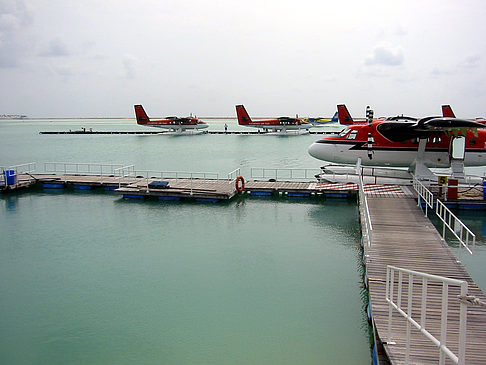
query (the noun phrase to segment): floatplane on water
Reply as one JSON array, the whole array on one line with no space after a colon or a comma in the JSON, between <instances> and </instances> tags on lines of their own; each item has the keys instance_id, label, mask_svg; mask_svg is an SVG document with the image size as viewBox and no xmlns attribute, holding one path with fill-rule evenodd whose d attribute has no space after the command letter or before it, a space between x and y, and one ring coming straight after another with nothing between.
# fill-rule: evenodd
<instances>
[{"instance_id":1,"label":"floatplane on water","mask_svg":"<svg viewBox=\"0 0 486 365\"><path fill-rule=\"evenodd\" d=\"M466 180L464 166L486 166L486 124L470 120L456 118L448 113L450 107L442 109L445 115L420 118L401 116L388 118L374 119L372 110L367 106L366 121L354 121L344 105L338 105L338 113L340 124L348 126L337 135L326 136L312 144L308 150L309 154L317 159L339 164L323 166L318 178L327 181L339 181L339 175L348 174L362 174L385 178L382 182L394 180L411 180L412 174L421 179L437 180L437 176L429 168L449 168L447 175L460 181Z\"/></svg>"},{"instance_id":2,"label":"floatplane on water","mask_svg":"<svg viewBox=\"0 0 486 365\"><path fill-rule=\"evenodd\" d=\"M192 116L179 118L180 117L166 117L165 119L155 120L150 120L144 109L142 105L134 105L135 113L137 121L137 124L142 125L148 126L168 129L172 131L177 133L181 133L187 131L194 132L208 127L208 124L199 120L198 118Z\"/></svg>"},{"instance_id":3,"label":"floatplane on water","mask_svg":"<svg viewBox=\"0 0 486 365\"><path fill-rule=\"evenodd\" d=\"M312 125L311 123L307 122L300 118L284 117L280 117L275 119L263 120L257 120L253 121L250 117L243 105L236 105L236 111L239 125L250 127L254 127L262 129L267 132L267 131L285 133L288 131L299 132L308 132Z\"/></svg>"}]
</instances>

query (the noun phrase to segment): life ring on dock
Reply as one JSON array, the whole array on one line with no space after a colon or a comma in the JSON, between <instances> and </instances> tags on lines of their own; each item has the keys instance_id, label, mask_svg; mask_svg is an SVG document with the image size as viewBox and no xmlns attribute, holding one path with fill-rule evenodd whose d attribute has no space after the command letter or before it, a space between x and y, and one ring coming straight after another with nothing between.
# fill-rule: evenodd
<instances>
[{"instance_id":1,"label":"life ring on dock","mask_svg":"<svg viewBox=\"0 0 486 365\"><path fill-rule=\"evenodd\" d=\"M245 186L245 182L243 177L242 176L238 176L235 181L235 187L237 192L240 193L244 191Z\"/></svg>"}]
</instances>

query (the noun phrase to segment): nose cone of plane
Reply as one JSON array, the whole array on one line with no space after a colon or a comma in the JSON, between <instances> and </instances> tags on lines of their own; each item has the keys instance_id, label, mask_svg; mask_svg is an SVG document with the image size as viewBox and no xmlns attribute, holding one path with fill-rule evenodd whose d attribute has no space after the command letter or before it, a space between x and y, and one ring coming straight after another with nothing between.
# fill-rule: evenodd
<instances>
[{"instance_id":1,"label":"nose cone of plane","mask_svg":"<svg viewBox=\"0 0 486 365\"><path fill-rule=\"evenodd\" d=\"M313 157L317 159L322 159L320 156L320 151L321 149L318 143L313 143L313 144L309 146L308 151L309 154Z\"/></svg>"}]
</instances>

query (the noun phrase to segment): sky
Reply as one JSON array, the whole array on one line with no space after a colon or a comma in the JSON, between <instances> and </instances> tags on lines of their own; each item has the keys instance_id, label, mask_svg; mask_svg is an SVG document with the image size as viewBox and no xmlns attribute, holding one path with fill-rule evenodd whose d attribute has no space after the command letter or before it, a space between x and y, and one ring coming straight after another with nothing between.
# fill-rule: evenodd
<instances>
[{"instance_id":1,"label":"sky","mask_svg":"<svg viewBox=\"0 0 486 365\"><path fill-rule=\"evenodd\" d=\"M371 105L377 117L404 114L420 117L440 114L442 104L451 104L456 116L468 119L486 115L486 0L372 0L366 1L344 0L242 0L0 0L0 114L25 114L31 117L132 117L134 104L143 104L149 116L185 115L210 116L235 116L235 104L244 104L251 116L332 116L338 104L346 104L353 117L364 117L366 105Z\"/></svg>"}]
</instances>

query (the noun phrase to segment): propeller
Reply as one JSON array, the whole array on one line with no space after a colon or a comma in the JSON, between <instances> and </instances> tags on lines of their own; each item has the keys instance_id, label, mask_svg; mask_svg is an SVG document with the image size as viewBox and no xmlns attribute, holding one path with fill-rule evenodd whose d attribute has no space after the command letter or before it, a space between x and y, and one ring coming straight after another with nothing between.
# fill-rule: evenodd
<instances>
[{"instance_id":1,"label":"propeller","mask_svg":"<svg viewBox=\"0 0 486 365\"><path fill-rule=\"evenodd\" d=\"M373 156L373 148L372 146L374 141L371 133L371 129L373 118L374 112L368 105L366 108L366 117L369 128L367 145L368 147L368 158L371 160Z\"/></svg>"}]
</instances>

